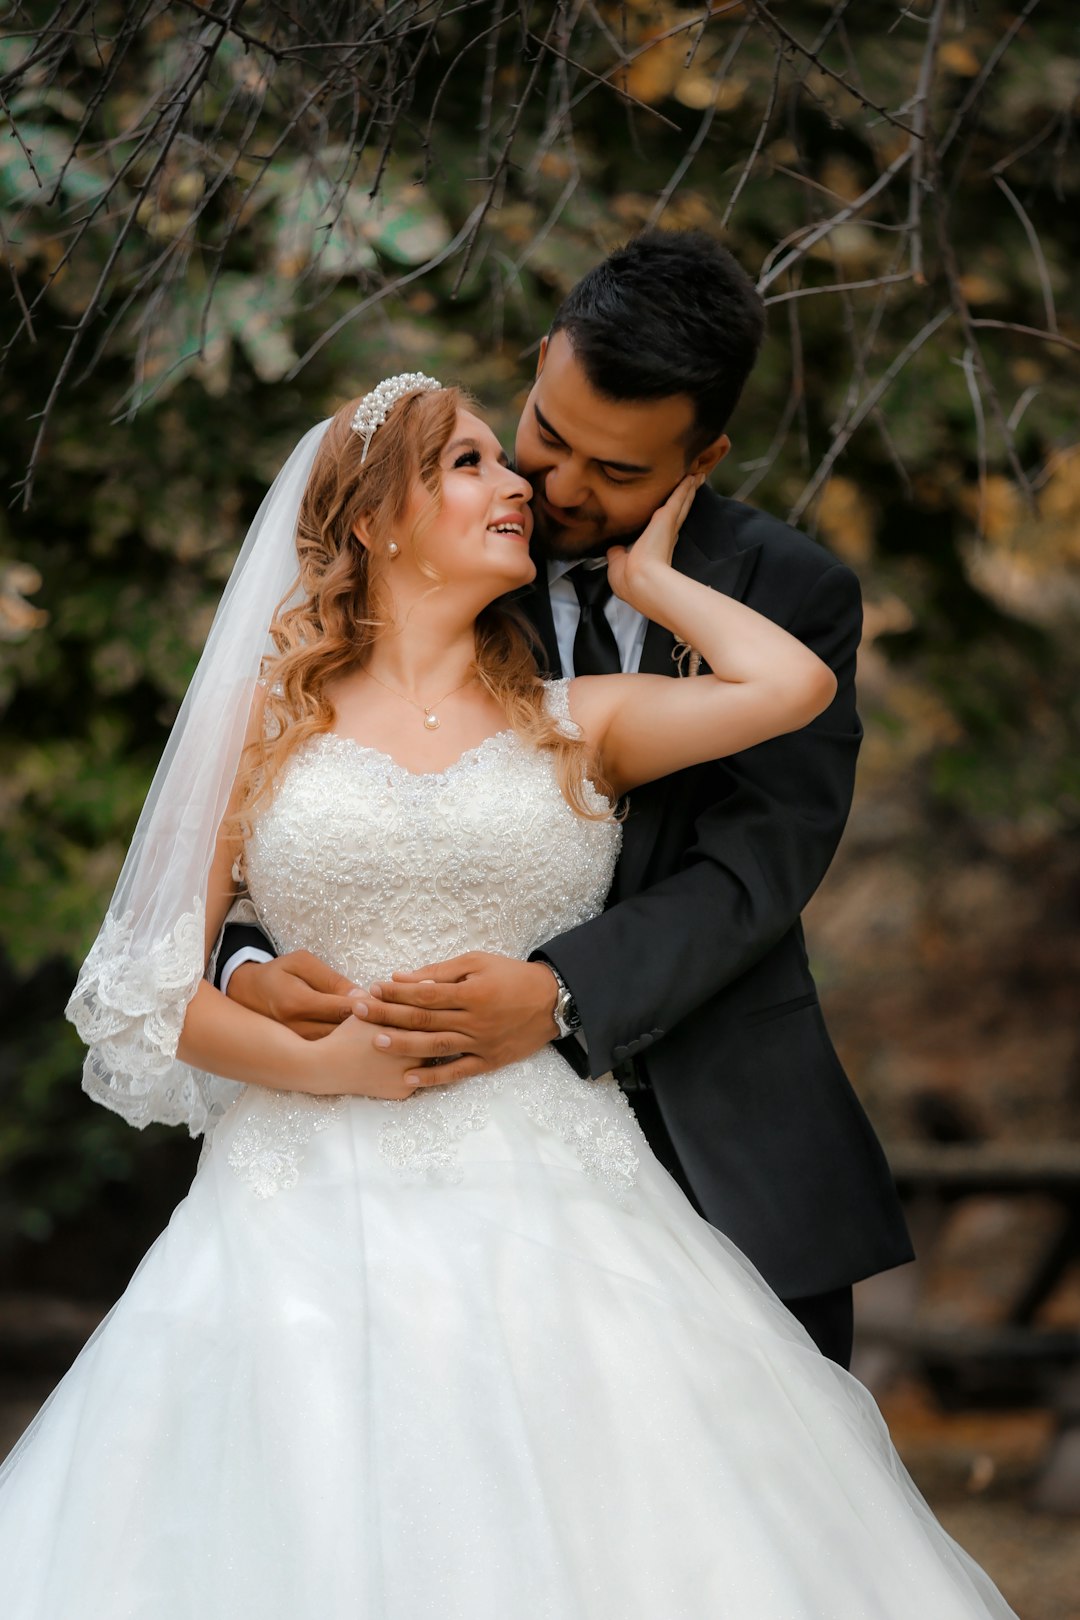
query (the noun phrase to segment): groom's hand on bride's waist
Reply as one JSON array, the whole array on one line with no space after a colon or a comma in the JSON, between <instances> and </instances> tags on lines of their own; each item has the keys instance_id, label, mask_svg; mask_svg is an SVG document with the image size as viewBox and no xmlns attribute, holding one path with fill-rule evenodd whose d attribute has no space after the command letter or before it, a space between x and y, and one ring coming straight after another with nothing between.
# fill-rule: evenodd
<instances>
[{"instance_id":1,"label":"groom's hand on bride's waist","mask_svg":"<svg viewBox=\"0 0 1080 1620\"><path fill-rule=\"evenodd\" d=\"M352 1015L354 1008L350 995L357 987L310 952L294 951L265 962L243 962L229 976L227 988L228 998L287 1027L306 1039L315 1040L327 1035Z\"/></svg>"},{"instance_id":2,"label":"groom's hand on bride's waist","mask_svg":"<svg viewBox=\"0 0 1080 1620\"><path fill-rule=\"evenodd\" d=\"M534 1054L558 1035L553 1015L558 989L553 973L543 962L527 962L493 953L471 952L460 957L405 973L395 973L391 979L351 994L357 1016L383 1027L375 1043L392 1056L416 1059L417 1068L404 1077L413 1083L442 1085L498 1068Z\"/></svg>"}]
</instances>

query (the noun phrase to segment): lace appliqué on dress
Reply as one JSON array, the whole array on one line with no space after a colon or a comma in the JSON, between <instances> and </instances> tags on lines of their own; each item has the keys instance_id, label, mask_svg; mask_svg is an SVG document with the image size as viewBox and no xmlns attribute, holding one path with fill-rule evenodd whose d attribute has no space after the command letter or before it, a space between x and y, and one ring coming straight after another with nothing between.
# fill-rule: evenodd
<instances>
[{"instance_id":1,"label":"lace appliqu\u00e9 on dress","mask_svg":"<svg viewBox=\"0 0 1080 1620\"><path fill-rule=\"evenodd\" d=\"M640 1161L634 1138L634 1116L629 1104L613 1078L581 1079L552 1051L560 1072L538 1076L536 1058L530 1065L530 1072L516 1088L522 1107L535 1124L554 1133L572 1149L587 1174L617 1196L628 1194L635 1182Z\"/></svg>"},{"instance_id":2,"label":"lace appliqu\u00e9 on dress","mask_svg":"<svg viewBox=\"0 0 1080 1620\"><path fill-rule=\"evenodd\" d=\"M582 1080L553 1049L547 1048L531 1058L486 1075L478 1076L441 1088L423 1089L404 1101L388 1101L383 1105L395 1113L381 1128L379 1145L382 1156L403 1174L421 1174L432 1183L460 1181L463 1173L455 1148L468 1133L481 1130L489 1121L491 1096L509 1090L530 1119L540 1128L550 1131L571 1148L585 1172L617 1196L627 1194L635 1182L639 1161L629 1104L612 1080Z\"/></svg>"},{"instance_id":3,"label":"lace appliqu\u00e9 on dress","mask_svg":"<svg viewBox=\"0 0 1080 1620\"><path fill-rule=\"evenodd\" d=\"M260 1108L241 1122L234 1133L228 1156L228 1163L242 1181L259 1197L267 1198L296 1184L305 1148L313 1135L327 1128L340 1110L344 1099L315 1097L299 1093L282 1092L262 1099Z\"/></svg>"}]
</instances>

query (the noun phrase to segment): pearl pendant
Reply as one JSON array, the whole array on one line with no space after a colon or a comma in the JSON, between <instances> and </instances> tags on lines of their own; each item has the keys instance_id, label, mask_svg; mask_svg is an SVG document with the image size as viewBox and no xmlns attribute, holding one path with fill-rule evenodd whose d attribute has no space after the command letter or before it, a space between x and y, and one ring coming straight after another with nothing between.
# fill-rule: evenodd
<instances>
[{"instance_id":1,"label":"pearl pendant","mask_svg":"<svg viewBox=\"0 0 1080 1620\"><path fill-rule=\"evenodd\" d=\"M433 712L427 711L423 723L426 729L433 731L439 728L440 723L438 718Z\"/></svg>"}]
</instances>

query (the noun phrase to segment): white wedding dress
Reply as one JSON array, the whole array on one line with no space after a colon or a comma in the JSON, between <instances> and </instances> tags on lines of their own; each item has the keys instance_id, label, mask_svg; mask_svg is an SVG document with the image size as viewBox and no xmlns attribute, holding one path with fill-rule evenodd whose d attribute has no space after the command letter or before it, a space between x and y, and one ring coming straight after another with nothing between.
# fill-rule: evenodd
<instances>
[{"instance_id":1,"label":"white wedding dress","mask_svg":"<svg viewBox=\"0 0 1080 1620\"><path fill-rule=\"evenodd\" d=\"M742 1256L694 1212L650 1151L616 1084L583 1080L550 1048L511 1068L397 1103L241 1090L219 1121L189 1191L121 1298L0 1471L0 1613L4 1620L895 1620L964 1620L1013 1614L988 1579L938 1526L901 1466L870 1396L819 1353ZM300 749L246 847L250 895L282 951L306 946L361 984L472 948L524 957L542 941L600 912L618 850L618 825L575 817L560 794L549 758L501 732L440 773L415 777L378 752L330 735ZM564 685L549 699L567 716Z\"/></svg>"}]
</instances>

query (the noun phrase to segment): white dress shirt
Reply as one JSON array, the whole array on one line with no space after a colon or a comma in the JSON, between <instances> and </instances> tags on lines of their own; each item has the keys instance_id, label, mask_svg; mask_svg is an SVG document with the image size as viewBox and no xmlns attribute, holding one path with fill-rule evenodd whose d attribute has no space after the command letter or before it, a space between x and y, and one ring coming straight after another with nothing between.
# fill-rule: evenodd
<instances>
[{"instance_id":1,"label":"white dress shirt","mask_svg":"<svg viewBox=\"0 0 1080 1620\"><path fill-rule=\"evenodd\" d=\"M219 988L223 994L227 994L229 980L236 969L247 962L265 963L274 959L273 954L257 947L248 945L238 950L229 957L220 973Z\"/></svg>"},{"instance_id":2,"label":"white dress shirt","mask_svg":"<svg viewBox=\"0 0 1080 1620\"><path fill-rule=\"evenodd\" d=\"M573 646L580 619L580 607L573 581L566 576L577 563L561 560L547 565L551 607L563 674L568 677L574 675ZM614 634L623 672L636 673L639 668L648 622L643 615L613 594L605 605L604 614ZM603 559L590 560L581 566L607 567Z\"/></svg>"}]
</instances>

